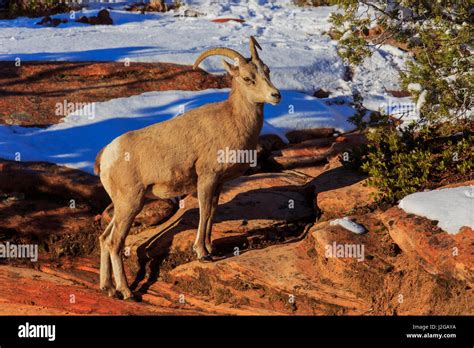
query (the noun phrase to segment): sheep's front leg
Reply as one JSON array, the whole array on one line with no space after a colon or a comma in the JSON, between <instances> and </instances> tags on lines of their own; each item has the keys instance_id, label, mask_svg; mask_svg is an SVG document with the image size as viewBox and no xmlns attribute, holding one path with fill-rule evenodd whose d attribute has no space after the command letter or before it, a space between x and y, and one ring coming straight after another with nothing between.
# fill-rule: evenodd
<instances>
[{"instance_id":1,"label":"sheep's front leg","mask_svg":"<svg viewBox=\"0 0 474 348\"><path fill-rule=\"evenodd\" d=\"M209 252L206 250L205 245L206 229L211 217L212 205L213 198L216 188L217 184L215 178L198 178L198 195L200 218L196 239L193 248L196 253L199 260L204 261L209 261L211 258Z\"/></svg>"},{"instance_id":2,"label":"sheep's front leg","mask_svg":"<svg viewBox=\"0 0 474 348\"><path fill-rule=\"evenodd\" d=\"M212 247L211 237L212 229L213 222L216 211L218 205L220 193L221 191L222 185L218 185L214 193L212 200L212 205L211 210L210 217L206 226L205 245L206 249L210 255L213 252Z\"/></svg>"}]
</instances>

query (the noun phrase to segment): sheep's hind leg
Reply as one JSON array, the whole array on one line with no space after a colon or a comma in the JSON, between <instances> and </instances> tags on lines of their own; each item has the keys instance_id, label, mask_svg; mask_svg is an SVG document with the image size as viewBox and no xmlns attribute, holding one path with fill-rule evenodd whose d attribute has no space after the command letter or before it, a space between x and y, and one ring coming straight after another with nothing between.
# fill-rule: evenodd
<instances>
[{"instance_id":1,"label":"sheep's hind leg","mask_svg":"<svg viewBox=\"0 0 474 348\"><path fill-rule=\"evenodd\" d=\"M212 260L211 256L205 246L206 229L211 217L212 204L213 198L217 183L214 178L199 178L198 183L198 196L200 217L197 235L193 248L196 253L199 260L202 261L208 261Z\"/></svg>"},{"instance_id":2,"label":"sheep's hind leg","mask_svg":"<svg viewBox=\"0 0 474 348\"><path fill-rule=\"evenodd\" d=\"M126 237L136 215L139 213L143 206L144 200L144 192L137 192L132 195L124 197L120 200L121 204L114 204L114 214L115 222L113 231L107 239L106 242L110 252L111 260L116 286L116 290L122 294L124 300L135 299L128 285L125 273L122 257L122 252Z\"/></svg>"},{"instance_id":3,"label":"sheep's hind leg","mask_svg":"<svg viewBox=\"0 0 474 348\"><path fill-rule=\"evenodd\" d=\"M111 264L110 253L108 248L106 244L106 240L111 233L114 227L114 216L104 231L99 237L101 253L100 251L100 289L111 297L115 295L115 288L112 281Z\"/></svg>"}]
</instances>

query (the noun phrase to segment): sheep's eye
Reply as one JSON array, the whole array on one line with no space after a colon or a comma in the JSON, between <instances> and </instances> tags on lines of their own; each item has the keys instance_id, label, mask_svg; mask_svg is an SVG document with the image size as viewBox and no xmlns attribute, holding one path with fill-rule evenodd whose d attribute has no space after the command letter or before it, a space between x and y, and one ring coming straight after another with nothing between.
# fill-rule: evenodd
<instances>
[{"instance_id":1,"label":"sheep's eye","mask_svg":"<svg viewBox=\"0 0 474 348\"><path fill-rule=\"evenodd\" d=\"M250 78L246 77L244 77L243 80L248 83L252 81Z\"/></svg>"}]
</instances>

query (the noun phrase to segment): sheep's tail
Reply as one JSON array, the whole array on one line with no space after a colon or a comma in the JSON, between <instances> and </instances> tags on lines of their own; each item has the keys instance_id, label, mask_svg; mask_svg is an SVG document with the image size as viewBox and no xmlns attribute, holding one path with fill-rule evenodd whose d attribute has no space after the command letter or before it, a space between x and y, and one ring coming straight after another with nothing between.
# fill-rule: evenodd
<instances>
[{"instance_id":1,"label":"sheep's tail","mask_svg":"<svg viewBox=\"0 0 474 348\"><path fill-rule=\"evenodd\" d=\"M105 149L105 147L99 151L99 152L96 157L94 165L94 173L97 175L101 174L100 173L100 163L102 154Z\"/></svg>"}]
</instances>

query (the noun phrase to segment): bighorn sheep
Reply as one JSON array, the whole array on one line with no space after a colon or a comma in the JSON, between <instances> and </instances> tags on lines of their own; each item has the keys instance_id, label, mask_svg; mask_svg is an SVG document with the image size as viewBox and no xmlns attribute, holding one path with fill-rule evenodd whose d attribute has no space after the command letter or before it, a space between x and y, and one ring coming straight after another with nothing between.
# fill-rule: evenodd
<instances>
[{"instance_id":1,"label":"bighorn sheep","mask_svg":"<svg viewBox=\"0 0 474 348\"><path fill-rule=\"evenodd\" d=\"M251 58L247 59L234 50L227 48L213 48L202 53L193 65L195 70L206 57L217 55L233 59L234 65L222 60L225 69L232 77L232 86L228 100L199 107L173 119L138 130L126 133L118 137L100 151L96 158L95 169L114 205L114 216L100 238L101 255L100 274L100 288L111 296L115 295L111 275L111 266L113 271L117 291L126 299L133 298L126 279L121 254L126 236L135 217L142 209L145 197L166 199L197 192L200 214L198 230L193 248L200 260L211 260L211 235L212 223L218 201L221 188L224 182L242 175L249 167L249 163L223 163L217 160L217 154L224 149L255 151L263 122L263 103L278 104L282 97L270 80L270 70L258 56L257 48L262 49L255 39L251 36L250 41Z\"/></svg>"}]
</instances>

